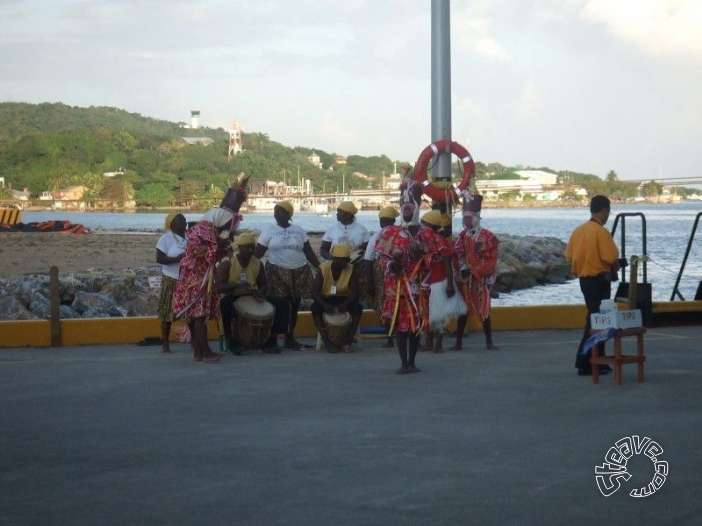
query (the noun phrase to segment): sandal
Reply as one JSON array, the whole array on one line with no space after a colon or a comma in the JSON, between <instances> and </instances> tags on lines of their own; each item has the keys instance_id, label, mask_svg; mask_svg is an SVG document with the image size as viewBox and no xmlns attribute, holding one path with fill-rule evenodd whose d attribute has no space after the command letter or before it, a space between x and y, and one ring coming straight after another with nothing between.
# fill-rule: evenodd
<instances>
[{"instance_id":1,"label":"sandal","mask_svg":"<svg viewBox=\"0 0 702 526\"><path fill-rule=\"evenodd\" d=\"M309 350L313 349L314 347L298 342L295 340L291 341L293 342L286 342L284 347L294 351Z\"/></svg>"}]
</instances>

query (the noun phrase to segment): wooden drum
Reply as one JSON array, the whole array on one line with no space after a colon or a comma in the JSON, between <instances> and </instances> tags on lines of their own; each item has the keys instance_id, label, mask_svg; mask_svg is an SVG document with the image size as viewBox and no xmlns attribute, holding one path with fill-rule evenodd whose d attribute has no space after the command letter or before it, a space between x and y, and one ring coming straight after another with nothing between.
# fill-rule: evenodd
<instances>
[{"instance_id":1,"label":"wooden drum","mask_svg":"<svg viewBox=\"0 0 702 526\"><path fill-rule=\"evenodd\" d=\"M268 339L270 335L274 319L275 311L275 307L268 301L258 301L252 296L243 296L236 300L234 304L234 308L237 314L238 324L234 323L232 328L235 339L245 348L260 348Z\"/></svg>"},{"instance_id":2,"label":"wooden drum","mask_svg":"<svg viewBox=\"0 0 702 526\"><path fill-rule=\"evenodd\" d=\"M340 312L342 313L331 314L323 313L323 319L327 332L327 336L331 344L337 347L341 347L351 343L348 338L348 333L352 320L351 314L348 312Z\"/></svg>"}]
</instances>

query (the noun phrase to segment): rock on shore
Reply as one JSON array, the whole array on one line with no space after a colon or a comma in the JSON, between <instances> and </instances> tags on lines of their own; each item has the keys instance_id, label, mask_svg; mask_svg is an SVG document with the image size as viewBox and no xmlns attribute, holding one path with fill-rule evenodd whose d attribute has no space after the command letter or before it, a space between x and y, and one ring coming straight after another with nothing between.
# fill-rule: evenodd
<instances>
[{"instance_id":1,"label":"rock on shore","mask_svg":"<svg viewBox=\"0 0 702 526\"><path fill-rule=\"evenodd\" d=\"M150 287L148 277L160 275L160 266L155 265L121 271L104 271L65 273L59 275L60 313L61 318L81 318L155 316L159 290ZM572 278L569 265L564 260L565 243L557 238L498 234L500 241L500 255L496 288L497 294L547 284L561 284ZM25 274L21 275L0 276L0 320L47 319L50 315L50 286L48 274Z\"/></svg>"}]
</instances>

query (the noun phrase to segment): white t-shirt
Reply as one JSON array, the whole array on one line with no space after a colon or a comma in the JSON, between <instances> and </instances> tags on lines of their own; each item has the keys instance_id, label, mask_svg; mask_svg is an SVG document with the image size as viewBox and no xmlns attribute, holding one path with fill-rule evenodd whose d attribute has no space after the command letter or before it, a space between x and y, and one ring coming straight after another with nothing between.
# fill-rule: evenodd
<instances>
[{"instance_id":1,"label":"white t-shirt","mask_svg":"<svg viewBox=\"0 0 702 526\"><path fill-rule=\"evenodd\" d=\"M331 242L332 246L343 242L347 243L352 251L358 248L369 241L370 235L366 227L360 224L355 221L349 225L344 225L338 221L326 230L321 241Z\"/></svg>"},{"instance_id":2,"label":"white t-shirt","mask_svg":"<svg viewBox=\"0 0 702 526\"><path fill-rule=\"evenodd\" d=\"M382 231L382 229L376 232L371 236L366 249L363 259L367 261L373 261L378 258L378 254L375 250L375 246L380 235Z\"/></svg>"},{"instance_id":3,"label":"white t-shirt","mask_svg":"<svg viewBox=\"0 0 702 526\"><path fill-rule=\"evenodd\" d=\"M266 227L262 230L256 242L267 248L266 256L268 261L273 264L284 268L293 269L299 268L307 264L307 259L303 251L304 244L310 240L307 234L299 225L291 225L285 228L275 224Z\"/></svg>"},{"instance_id":4,"label":"white t-shirt","mask_svg":"<svg viewBox=\"0 0 702 526\"><path fill-rule=\"evenodd\" d=\"M168 257L176 257L184 252L186 247L186 239L178 235L171 231L170 231L161 235L155 247L162 252ZM179 278L180 263L171 263L173 264L162 265L162 274L175 279Z\"/></svg>"}]
</instances>

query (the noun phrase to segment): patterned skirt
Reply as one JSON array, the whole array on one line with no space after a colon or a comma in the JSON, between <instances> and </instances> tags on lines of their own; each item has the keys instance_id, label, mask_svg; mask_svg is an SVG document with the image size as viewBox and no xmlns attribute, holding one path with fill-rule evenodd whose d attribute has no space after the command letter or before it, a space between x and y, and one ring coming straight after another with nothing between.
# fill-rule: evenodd
<instances>
[{"instance_id":1,"label":"patterned skirt","mask_svg":"<svg viewBox=\"0 0 702 526\"><path fill-rule=\"evenodd\" d=\"M172 308L172 300L174 291L178 280L168 276L162 275L161 286L157 310L159 321L173 322L176 318Z\"/></svg>"},{"instance_id":2,"label":"patterned skirt","mask_svg":"<svg viewBox=\"0 0 702 526\"><path fill-rule=\"evenodd\" d=\"M311 292L313 279L310 267L306 263L304 266L294 269L290 269L278 266L267 262L265 266L267 285L267 296L275 298L294 298L299 299L311 297Z\"/></svg>"}]
</instances>

